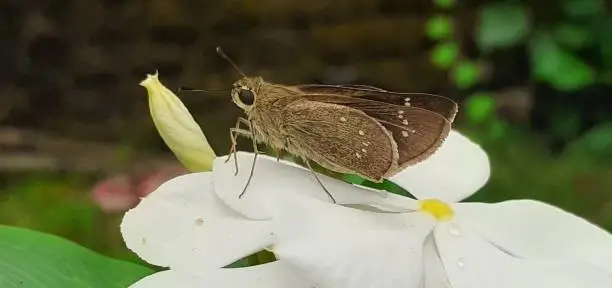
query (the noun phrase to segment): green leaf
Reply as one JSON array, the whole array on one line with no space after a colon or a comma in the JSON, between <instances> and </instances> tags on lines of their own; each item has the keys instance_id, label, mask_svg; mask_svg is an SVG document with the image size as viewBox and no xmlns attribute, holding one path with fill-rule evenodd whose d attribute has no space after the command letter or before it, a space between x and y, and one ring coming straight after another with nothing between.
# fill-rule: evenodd
<instances>
[{"instance_id":1,"label":"green leaf","mask_svg":"<svg viewBox=\"0 0 612 288\"><path fill-rule=\"evenodd\" d=\"M433 64L437 67L444 69L448 69L453 66L459 55L460 48L458 44L454 42L444 42L436 45L433 49L431 53L431 60Z\"/></svg>"},{"instance_id":2,"label":"green leaf","mask_svg":"<svg viewBox=\"0 0 612 288\"><path fill-rule=\"evenodd\" d=\"M251 266L249 262L254 258L251 257L255 257L254 255L250 255L246 257L244 257L222 268L241 268Z\"/></svg>"},{"instance_id":3,"label":"green leaf","mask_svg":"<svg viewBox=\"0 0 612 288\"><path fill-rule=\"evenodd\" d=\"M572 49L579 49L584 47L592 43L593 39L591 31L587 28L582 26L564 23L557 25L553 30L552 33L554 40L560 44Z\"/></svg>"},{"instance_id":4,"label":"green leaf","mask_svg":"<svg viewBox=\"0 0 612 288\"><path fill-rule=\"evenodd\" d=\"M509 126L506 122L498 118L496 119L492 119L488 128L488 136L489 140L498 140L504 138L504 137L507 133Z\"/></svg>"},{"instance_id":5,"label":"green leaf","mask_svg":"<svg viewBox=\"0 0 612 288\"><path fill-rule=\"evenodd\" d=\"M478 67L474 62L468 61L463 61L454 67L452 71L452 78L454 82L455 86L461 89L466 89L471 87L479 81L480 71Z\"/></svg>"},{"instance_id":6,"label":"green leaf","mask_svg":"<svg viewBox=\"0 0 612 288\"><path fill-rule=\"evenodd\" d=\"M563 4L564 11L569 15L575 17L591 17L595 16L599 14L605 13L606 9L604 0L565 0Z\"/></svg>"},{"instance_id":7,"label":"green leaf","mask_svg":"<svg viewBox=\"0 0 612 288\"><path fill-rule=\"evenodd\" d=\"M601 27L600 37L601 41L600 47L602 55L602 60L605 66L612 69L612 37L609 35L612 35L612 16L611 18L606 19Z\"/></svg>"},{"instance_id":8,"label":"green leaf","mask_svg":"<svg viewBox=\"0 0 612 288\"><path fill-rule=\"evenodd\" d=\"M595 73L592 68L570 53L564 50L557 45L549 35L541 33L533 37L529 46L532 69L535 77L550 84L554 88L561 91L575 91L591 84L595 81Z\"/></svg>"},{"instance_id":9,"label":"green leaf","mask_svg":"<svg viewBox=\"0 0 612 288\"><path fill-rule=\"evenodd\" d=\"M343 174L343 179L348 182L353 184L360 185L365 181L365 179L357 175L351 174Z\"/></svg>"},{"instance_id":10,"label":"green leaf","mask_svg":"<svg viewBox=\"0 0 612 288\"><path fill-rule=\"evenodd\" d=\"M569 108L559 108L550 112L549 112L552 119L552 125L551 129L554 136L560 137L566 140L572 139L576 137L579 131L580 123L580 117L578 113L573 109Z\"/></svg>"},{"instance_id":11,"label":"green leaf","mask_svg":"<svg viewBox=\"0 0 612 288\"><path fill-rule=\"evenodd\" d=\"M476 93L467 100L466 109L466 113L469 121L473 123L481 123L491 119L495 112L495 101L489 94L483 93Z\"/></svg>"},{"instance_id":12,"label":"green leaf","mask_svg":"<svg viewBox=\"0 0 612 288\"><path fill-rule=\"evenodd\" d=\"M530 24L524 7L519 4L501 3L492 3L485 6L481 9L478 28L476 35L476 40L481 50L487 52L495 48L512 46L517 44L525 38L530 29Z\"/></svg>"},{"instance_id":13,"label":"green leaf","mask_svg":"<svg viewBox=\"0 0 612 288\"><path fill-rule=\"evenodd\" d=\"M602 71L598 80L603 83L607 85L612 85L612 70L607 70L609 71Z\"/></svg>"},{"instance_id":14,"label":"green leaf","mask_svg":"<svg viewBox=\"0 0 612 288\"><path fill-rule=\"evenodd\" d=\"M589 153L601 155L601 156L606 155L608 160L612 155L612 149L610 149L612 146L612 123L607 123L598 126L592 129L580 138L579 143L575 143L581 145L583 149L589 150Z\"/></svg>"},{"instance_id":15,"label":"green leaf","mask_svg":"<svg viewBox=\"0 0 612 288\"><path fill-rule=\"evenodd\" d=\"M0 225L0 287L49 288L95 287L106 288L124 288L145 276L149 275L154 272L148 268L131 263L117 260L103 256L62 238L56 236L21 228Z\"/></svg>"},{"instance_id":16,"label":"green leaf","mask_svg":"<svg viewBox=\"0 0 612 288\"><path fill-rule=\"evenodd\" d=\"M456 1L454 0L434 0L434 2L436 6L441 8L448 9L455 7L456 3Z\"/></svg>"},{"instance_id":17,"label":"green leaf","mask_svg":"<svg viewBox=\"0 0 612 288\"><path fill-rule=\"evenodd\" d=\"M610 161L612 158L612 138L612 122L606 122L608 123L603 123L593 128L585 133L579 138L570 143L564 152L566 157L573 157L582 161L600 162L609 167Z\"/></svg>"},{"instance_id":18,"label":"green leaf","mask_svg":"<svg viewBox=\"0 0 612 288\"><path fill-rule=\"evenodd\" d=\"M452 35L453 25L452 20L450 17L443 15L439 15L430 18L426 24L426 33L428 37L435 40L448 39Z\"/></svg>"}]
</instances>

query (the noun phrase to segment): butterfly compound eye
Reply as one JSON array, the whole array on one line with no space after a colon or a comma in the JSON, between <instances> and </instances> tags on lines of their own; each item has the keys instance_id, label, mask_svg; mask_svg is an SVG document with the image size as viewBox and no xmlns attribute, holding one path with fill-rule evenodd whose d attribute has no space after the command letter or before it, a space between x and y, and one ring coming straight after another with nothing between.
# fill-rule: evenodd
<instances>
[{"instance_id":1,"label":"butterfly compound eye","mask_svg":"<svg viewBox=\"0 0 612 288\"><path fill-rule=\"evenodd\" d=\"M246 89L242 89L239 91L239 95L238 95L241 102L246 105L250 105L254 104L255 99L255 95L254 94L251 90Z\"/></svg>"}]
</instances>

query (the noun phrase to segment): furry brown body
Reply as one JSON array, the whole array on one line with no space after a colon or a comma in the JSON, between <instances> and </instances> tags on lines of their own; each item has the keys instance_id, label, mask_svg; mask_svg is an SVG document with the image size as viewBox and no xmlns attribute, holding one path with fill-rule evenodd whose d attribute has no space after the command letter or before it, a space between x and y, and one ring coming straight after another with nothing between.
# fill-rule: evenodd
<instances>
[{"instance_id":1,"label":"furry brown body","mask_svg":"<svg viewBox=\"0 0 612 288\"><path fill-rule=\"evenodd\" d=\"M392 176L405 167L423 160L433 153L447 136L457 110L457 104L447 98L435 95L412 93L394 93L371 87L361 86L357 87L314 85L288 86L268 83L259 77L246 77L236 82L231 94L234 102L245 111L247 118L239 121L249 125L249 130L241 129L238 124L232 133L233 143L237 134L252 137L259 143L264 143L277 150L284 150L307 161L311 160L334 172L357 174L371 181L380 182L385 178Z\"/></svg>"}]
</instances>

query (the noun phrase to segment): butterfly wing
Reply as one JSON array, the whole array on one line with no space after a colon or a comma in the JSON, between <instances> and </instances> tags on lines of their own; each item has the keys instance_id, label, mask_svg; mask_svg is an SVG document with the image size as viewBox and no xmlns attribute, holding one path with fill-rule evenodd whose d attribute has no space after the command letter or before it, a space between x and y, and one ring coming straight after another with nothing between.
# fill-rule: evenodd
<instances>
[{"instance_id":1,"label":"butterfly wing","mask_svg":"<svg viewBox=\"0 0 612 288\"><path fill-rule=\"evenodd\" d=\"M435 152L447 137L451 129L451 123L440 114L427 110L411 106L401 106L358 98L335 95L308 94L303 97L312 101L338 105L358 110L373 118L386 128L392 135L397 145L398 157L398 170L419 162L425 159Z\"/></svg>"},{"instance_id":2,"label":"butterfly wing","mask_svg":"<svg viewBox=\"0 0 612 288\"><path fill-rule=\"evenodd\" d=\"M314 161L326 168L336 172L357 174L372 181L380 182L391 171L396 170L398 156L396 145L390 133L379 122L362 112L352 108L336 104L313 101L302 99L288 104L283 110L284 129L287 133L287 146L291 152L301 155Z\"/></svg>"},{"instance_id":3,"label":"butterfly wing","mask_svg":"<svg viewBox=\"0 0 612 288\"><path fill-rule=\"evenodd\" d=\"M345 85L341 86L327 85L319 85L309 84L307 85L299 85L293 87L305 93L314 94L341 95L347 97L352 97L402 106L413 107L419 108L431 111L439 114L446 118L449 122L453 122L458 109L457 103L450 99L439 95L423 93L402 93L386 91L375 87L359 85Z\"/></svg>"},{"instance_id":4,"label":"butterfly wing","mask_svg":"<svg viewBox=\"0 0 612 288\"><path fill-rule=\"evenodd\" d=\"M371 90L385 92L387 91L380 88L372 86L356 84L345 84L343 85L337 85L340 87L358 89L367 90ZM317 86L322 86L320 85L314 85ZM325 86L330 86L328 85L322 85Z\"/></svg>"}]
</instances>

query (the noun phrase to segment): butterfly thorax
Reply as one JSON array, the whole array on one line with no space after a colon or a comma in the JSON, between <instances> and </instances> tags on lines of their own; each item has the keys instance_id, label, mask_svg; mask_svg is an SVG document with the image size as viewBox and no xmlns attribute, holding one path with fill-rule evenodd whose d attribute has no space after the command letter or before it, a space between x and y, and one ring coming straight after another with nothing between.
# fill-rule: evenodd
<instances>
[{"instance_id":1,"label":"butterfly thorax","mask_svg":"<svg viewBox=\"0 0 612 288\"><path fill-rule=\"evenodd\" d=\"M287 150L286 132L283 127L285 120L283 114L283 109L289 103L298 100L300 95L298 91L285 86L265 82L261 77L246 77L236 82L232 91L232 99L239 107L243 109L248 119L252 126L252 132L257 142L265 143L275 148Z\"/></svg>"}]
</instances>

